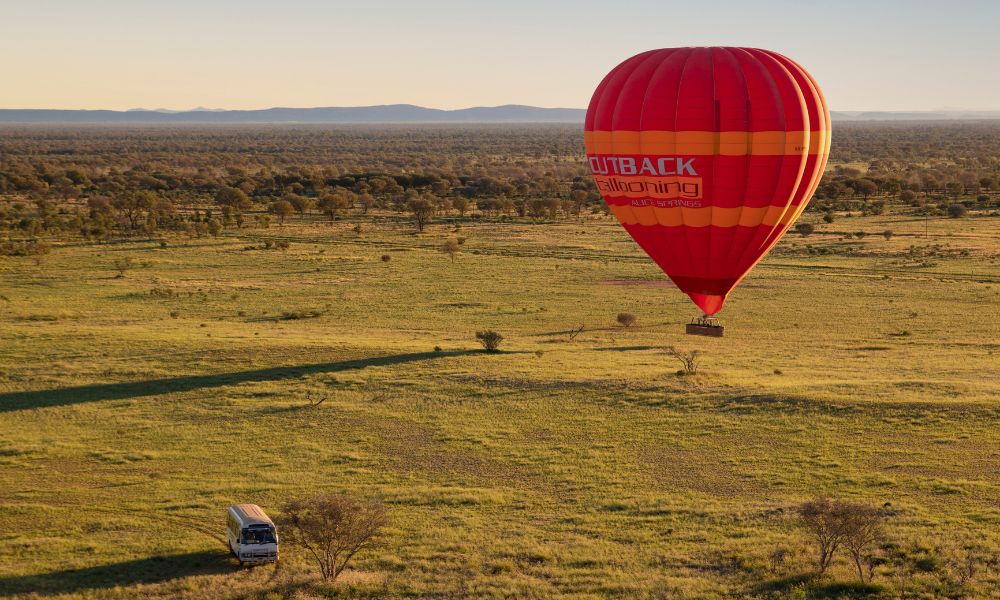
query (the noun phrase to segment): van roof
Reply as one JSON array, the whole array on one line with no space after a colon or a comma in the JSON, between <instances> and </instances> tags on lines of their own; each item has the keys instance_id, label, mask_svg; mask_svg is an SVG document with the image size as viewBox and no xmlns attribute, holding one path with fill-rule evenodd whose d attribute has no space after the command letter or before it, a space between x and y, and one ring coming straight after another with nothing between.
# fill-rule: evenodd
<instances>
[{"instance_id":1,"label":"van roof","mask_svg":"<svg viewBox=\"0 0 1000 600\"><path fill-rule=\"evenodd\" d=\"M257 524L265 524L273 526L273 522L260 507L254 504L234 504L228 510L235 515L240 521L245 526Z\"/></svg>"}]
</instances>

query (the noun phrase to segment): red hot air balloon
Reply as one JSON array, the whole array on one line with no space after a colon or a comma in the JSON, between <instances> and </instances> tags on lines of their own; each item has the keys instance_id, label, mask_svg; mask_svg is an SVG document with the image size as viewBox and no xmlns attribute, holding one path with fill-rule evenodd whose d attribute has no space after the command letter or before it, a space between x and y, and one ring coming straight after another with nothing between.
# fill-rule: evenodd
<instances>
[{"instance_id":1,"label":"red hot air balloon","mask_svg":"<svg viewBox=\"0 0 1000 600\"><path fill-rule=\"evenodd\" d=\"M651 50L631 57L613 69L597 87L588 108L585 125L586 152L594 180L611 211L638 244L708 317L721 310L728 294L781 237L802 211L819 184L830 150L830 117L825 100L812 77L794 61L772 51L732 47L698 47Z\"/></svg>"}]
</instances>

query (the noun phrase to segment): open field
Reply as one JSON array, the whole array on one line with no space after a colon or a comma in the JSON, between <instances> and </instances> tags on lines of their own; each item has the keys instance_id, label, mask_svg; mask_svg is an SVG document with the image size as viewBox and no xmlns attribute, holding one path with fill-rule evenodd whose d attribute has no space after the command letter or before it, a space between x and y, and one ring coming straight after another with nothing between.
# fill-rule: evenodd
<instances>
[{"instance_id":1,"label":"open field","mask_svg":"<svg viewBox=\"0 0 1000 600\"><path fill-rule=\"evenodd\" d=\"M834 597L852 592L853 571L841 556L828 580L810 581L811 551L792 514L796 503L823 494L889 507L889 537L927 568L904 572L885 565L875 583L885 597L998 597L1000 574L988 564L1000 550L1000 264L997 218L930 219L926 238L924 220L890 211L886 215L838 218L807 237L790 234L735 292L721 315L728 329L724 339L693 338L681 331L695 310L610 218L598 216L556 223L464 221L459 231L440 219L419 236L403 215L368 216L359 234L353 217L329 224L316 217L293 217L285 227L229 229L216 238L160 237L102 244L67 237L42 258L0 257L0 594L74 598L485 597ZM358 556L354 570L333 586L320 585L301 555L287 549L280 568L239 569L220 541L227 504L250 500L275 513L285 499L322 490L384 499L392 522L381 546ZM679 365L660 350L667 345L703 351L699 375L677 376ZM972 581L958 585L951 566L968 545L982 563ZM507 337L499 355L479 352L473 332L490 328ZM467 238L456 261L438 250L449 235ZM136 264L121 278L111 264L125 255ZM614 323L623 310L639 317L631 329ZM779 547L791 550L784 565L768 560ZM287 250L263 249L266 240L291 242Z\"/></svg>"}]
</instances>

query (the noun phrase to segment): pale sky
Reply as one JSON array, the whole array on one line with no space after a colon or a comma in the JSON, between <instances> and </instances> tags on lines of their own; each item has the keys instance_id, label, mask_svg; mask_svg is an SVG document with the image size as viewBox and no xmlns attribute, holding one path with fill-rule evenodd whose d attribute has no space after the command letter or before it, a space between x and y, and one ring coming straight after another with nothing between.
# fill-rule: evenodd
<instances>
[{"instance_id":1,"label":"pale sky","mask_svg":"<svg viewBox=\"0 0 1000 600\"><path fill-rule=\"evenodd\" d=\"M548 1L326 0L238 1L0 0L0 108L246 108L338 106L408 103L437 108L523 104L552 107L585 107L595 86L609 69L629 56L648 48L700 45L756 46L781 52L801 63L819 81L833 110L1000 109L1000 0L766 0Z\"/></svg>"}]
</instances>

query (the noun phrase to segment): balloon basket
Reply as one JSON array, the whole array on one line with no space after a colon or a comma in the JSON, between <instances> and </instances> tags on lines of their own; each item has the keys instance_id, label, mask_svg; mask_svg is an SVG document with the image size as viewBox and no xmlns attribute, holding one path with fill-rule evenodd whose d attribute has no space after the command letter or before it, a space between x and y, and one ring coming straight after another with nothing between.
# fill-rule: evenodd
<instances>
[{"instance_id":1,"label":"balloon basket","mask_svg":"<svg viewBox=\"0 0 1000 600\"><path fill-rule=\"evenodd\" d=\"M686 325L686 334L691 335L696 335L712 337L724 337L724 327L715 318L705 315L694 319Z\"/></svg>"}]
</instances>

